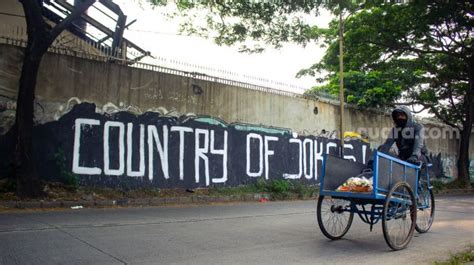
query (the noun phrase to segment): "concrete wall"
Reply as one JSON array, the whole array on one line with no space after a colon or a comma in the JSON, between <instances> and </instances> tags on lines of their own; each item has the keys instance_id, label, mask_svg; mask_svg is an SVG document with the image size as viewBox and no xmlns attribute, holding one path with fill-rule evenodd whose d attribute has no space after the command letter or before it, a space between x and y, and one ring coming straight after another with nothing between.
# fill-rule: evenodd
<instances>
[{"instance_id":1,"label":"concrete wall","mask_svg":"<svg viewBox=\"0 0 474 265\"><path fill-rule=\"evenodd\" d=\"M125 111L141 114L150 111L158 112L170 116L179 116L188 114L207 115L232 123L239 122L257 125L286 128L303 135L317 135L324 129L328 131L338 130L339 110L337 105L298 97L242 87L246 85L236 86L208 80L138 68L112 63L83 59L71 56L49 53L43 59L38 79L36 117L38 123L54 121L70 110L75 103L92 102L98 106L98 111L102 113ZM3 132L6 132L11 119L20 72L22 49L7 45L0 45L0 98L8 110L1 112ZM373 147L381 143L387 134L379 130L384 127L389 128L393 125L389 116L374 112L366 112L351 108L346 108L346 131L356 131L362 128L372 128L379 133L370 139ZM440 154L443 159L447 159L455 164L458 145L458 141L454 139L427 139L428 147L433 154ZM442 125L426 124L427 128L445 128ZM471 143L471 156L474 156L474 145ZM454 171L448 174L456 176Z\"/></svg>"},{"instance_id":2,"label":"concrete wall","mask_svg":"<svg viewBox=\"0 0 474 265\"><path fill-rule=\"evenodd\" d=\"M11 0L3 0L1 1L0 2L0 10L1 10L3 14L0 14L0 20L4 26L6 24L10 25L21 26L25 26L26 24L25 22L23 9L21 4L19 1Z\"/></svg>"}]
</instances>

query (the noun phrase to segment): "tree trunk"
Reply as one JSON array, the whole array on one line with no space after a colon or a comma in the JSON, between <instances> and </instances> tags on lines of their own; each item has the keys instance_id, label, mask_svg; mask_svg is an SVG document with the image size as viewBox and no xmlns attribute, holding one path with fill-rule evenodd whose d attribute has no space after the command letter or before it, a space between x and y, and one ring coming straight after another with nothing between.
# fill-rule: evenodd
<instances>
[{"instance_id":1,"label":"tree trunk","mask_svg":"<svg viewBox=\"0 0 474 265\"><path fill-rule=\"evenodd\" d=\"M33 152L32 135L34 115L34 101L37 76L41 60L48 48L60 33L66 29L86 11L97 0L84 0L65 18L50 31L42 15L42 1L32 0L18 0L22 3L27 26L28 42L24 56L17 100L16 120L13 128L15 136L14 165L15 176L17 181L17 192L20 197L39 197L42 193L39 178L34 159Z\"/></svg>"},{"instance_id":2,"label":"tree trunk","mask_svg":"<svg viewBox=\"0 0 474 265\"><path fill-rule=\"evenodd\" d=\"M25 52L19 86L17 102L16 119L14 129L16 140L14 154L14 161L15 175L17 182L17 192L20 197L39 197L42 193L38 173L35 164L33 152L32 137L34 114L34 99L37 76L41 59L46 50L39 48L35 48L35 42L29 42ZM38 42L41 38L37 38Z\"/></svg>"},{"instance_id":3,"label":"tree trunk","mask_svg":"<svg viewBox=\"0 0 474 265\"><path fill-rule=\"evenodd\" d=\"M465 99L465 112L466 118L463 123L463 129L461 132L461 137L459 153L458 168L458 173L459 180L466 188L470 187L469 162L469 149L470 139L472 132L473 124L474 102L474 82L471 78L470 82L470 86Z\"/></svg>"},{"instance_id":4,"label":"tree trunk","mask_svg":"<svg viewBox=\"0 0 474 265\"><path fill-rule=\"evenodd\" d=\"M470 131L465 130L461 130L461 137L459 153L458 168L458 178L460 182L464 187L469 188L470 186L469 164L469 139Z\"/></svg>"}]
</instances>

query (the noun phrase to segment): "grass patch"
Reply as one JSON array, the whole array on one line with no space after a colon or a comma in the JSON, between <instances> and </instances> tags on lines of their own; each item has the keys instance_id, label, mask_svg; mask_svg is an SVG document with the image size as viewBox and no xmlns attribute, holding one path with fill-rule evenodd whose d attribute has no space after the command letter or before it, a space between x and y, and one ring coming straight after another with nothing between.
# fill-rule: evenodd
<instances>
[{"instance_id":1,"label":"grass patch","mask_svg":"<svg viewBox=\"0 0 474 265\"><path fill-rule=\"evenodd\" d=\"M441 181L437 180L434 180L430 183L433 187L433 192L436 194L445 189L446 184Z\"/></svg>"},{"instance_id":2,"label":"grass patch","mask_svg":"<svg viewBox=\"0 0 474 265\"><path fill-rule=\"evenodd\" d=\"M76 201L85 200L89 201L96 200L109 200L146 198L159 197L164 198L195 196L240 196L248 194L267 194L271 200L305 199L314 198L318 193L318 186L314 185L309 185L300 181L294 180L276 180L266 181L261 179L252 183L235 187L216 186L207 188L187 189L182 188L170 189L160 189L153 187L147 187L135 189L126 189L99 187L94 187L80 186L74 181L68 182L61 178L61 182L43 182L43 191L45 195L42 199L49 201ZM11 200L15 201L20 199L15 194L15 182L10 180L5 179L0 181L0 200L6 201ZM71 174L70 179L75 179Z\"/></svg>"},{"instance_id":3,"label":"grass patch","mask_svg":"<svg viewBox=\"0 0 474 265\"><path fill-rule=\"evenodd\" d=\"M465 184L458 180L456 180L449 182L445 182L438 180L431 180L430 183L433 187L433 190L435 194L439 193L443 191L451 190L466 189ZM471 186L473 185L472 183Z\"/></svg>"},{"instance_id":4,"label":"grass patch","mask_svg":"<svg viewBox=\"0 0 474 265\"><path fill-rule=\"evenodd\" d=\"M458 265L465 264L470 262L474 262L474 245L470 245L467 250L451 255L451 256L448 260L442 261L437 261L432 264L436 265Z\"/></svg>"},{"instance_id":5,"label":"grass patch","mask_svg":"<svg viewBox=\"0 0 474 265\"><path fill-rule=\"evenodd\" d=\"M54 155L54 158L56 166L59 172L59 175L63 183L67 185L73 189L77 189L79 186L79 182L78 177L67 168L66 157L64 151L60 147Z\"/></svg>"},{"instance_id":6,"label":"grass patch","mask_svg":"<svg viewBox=\"0 0 474 265\"><path fill-rule=\"evenodd\" d=\"M1 179L0 182L0 200L13 200L17 199L16 194L15 196L16 188L16 183L14 180L10 179Z\"/></svg>"},{"instance_id":7,"label":"grass patch","mask_svg":"<svg viewBox=\"0 0 474 265\"><path fill-rule=\"evenodd\" d=\"M313 185L307 185L303 183L298 181L282 180L273 180L271 181L259 180L254 183L240 186L236 187L212 187L208 189L210 195L239 195L251 193L265 193L270 195L273 200L298 199L312 198L317 195L318 191L317 186Z\"/></svg>"}]
</instances>

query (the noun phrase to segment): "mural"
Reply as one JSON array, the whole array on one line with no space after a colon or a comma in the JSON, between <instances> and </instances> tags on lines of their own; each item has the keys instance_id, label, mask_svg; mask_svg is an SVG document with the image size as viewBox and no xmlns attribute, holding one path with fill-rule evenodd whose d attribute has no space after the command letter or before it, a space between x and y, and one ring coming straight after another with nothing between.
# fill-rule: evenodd
<instances>
[{"instance_id":1,"label":"mural","mask_svg":"<svg viewBox=\"0 0 474 265\"><path fill-rule=\"evenodd\" d=\"M81 185L116 187L129 187L154 186L162 188L180 187L193 188L219 185L232 186L248 183L260 179L292 179L314 184L318 182L324 153L338 154L338 140L316 136L299 136L287 129L258 126L246 124L228 124L221 120L210 117L168 116L153 112L147 112L138 116L126 111L109 114L96 112L96 105L89 103L79 103L57 120L35 127L35 151L40 173L43 178L53 180L58 174L55 158L58 153L64 154L66 166L77 176ZM355 140L347 142L344 147L345 158L364 163L368 160L371 152L367 144ZM8 159L9 139L12 135L7 134L0 141L2 156Z\"/></svg>"}]
</instances>

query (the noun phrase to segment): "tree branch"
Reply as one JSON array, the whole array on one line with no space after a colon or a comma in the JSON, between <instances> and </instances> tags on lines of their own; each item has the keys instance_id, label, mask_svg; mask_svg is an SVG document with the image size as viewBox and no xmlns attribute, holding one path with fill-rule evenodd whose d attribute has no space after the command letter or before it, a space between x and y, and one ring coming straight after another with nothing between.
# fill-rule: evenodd
<instances>
[{"instance_id":1,"label":"tree branch","mask_svg":"<svg viewBox=\"0 0 474 265\"><path fill-rule=\"evenodd\" d=\"M436 108L435 106L430 105L423 103L420 104L422 105L430 109L430 110L437 118L445 123L450 126L454 128L456 128L461 131L461 128L457 125L448 120L442 115L439 112Z\"/></svg>"},{"instance_id":2,"label":"tree branch","mask_svg":"<svg viewBox=\"0 0 474 265\"><path fill-rule=\"evenodd\" d=\"M406 38L404 38L402 43L398 42L393 42L389 45L385 44L386 43L379 42L372 40L367 40L367 42L372 43L372 44L394 50L404 50L411 51L419 55L424 54L444 54L459 58L464 59L463 56L457 53L448 51L438 50L429 49L427 50L423 50L418 48L412 47Z\"/></svg>"},{"instance_id":3,"label":"tree branch","mask_svg":"<svg viewBox=\"0 0 474 265\"><path fill-rule=\"evenodd\" d=\"M415 112L414 107L413 105L412 112L412 113L417 114L418 114L427 109L428 109L428 107L422 106L422 108L421 109L416 111Z\"/></svg>"},{"instance_id":4,"label":"tree branch","mask_svg":"<svg viewBox=\"0 0 474 265\"><path fill-rule=\"evenodd\" d=\"M442 121L446 124L454 128L461 130L459 126L451 122L441 115L434 105L425 103L426 102L418 101L410 101L412 102L407 102L395 103L398 105L410 106L415 105L419 105L423 106L423 109L415 113L418 113L426 109L429 109L436 117L437 118Z\"/></svg>"},{"instance_id":5,"label":"tree branch","mask_svg":"<svg viewBox=\"0 0 474 265\"><path fill-rule=\"evenodd\" d=\"M77 19L92 5L97 1L95 0L86 0L76 7L72 13L70 14L63 20L58 24L51 30L47 40L47 47L49 47L56 38L61 32L67 28Z\"/></svg>"},{"instance_id":6,"label":"tree branch","mask_svg":"<svg viewBox=\"0 0 474 265\"><path fill-rule=\"evenodd\" d=\"M454 102L453 95L452 86L449 86L448 91L448 97L453 109L457 112L458 110L455 103Z\"/></svg>"},{"instance_id":7,"label":"tree branch","mask_svg":"<svg viewBox=\"0 0 474 265\"><path fill-rule=\"evenodd\" d=\"M397 102L396 105L407 106L417 105L421 105L426 106L420 101L413 101L409 102ZM431 107L431 105L428 106Z\"/></svg>"},{"instance_id":8,"label":"tree branch","mask_svg":"<svg viewBox=\"0 0 474 265\"><path fill-rule=\"evenodd\" d=\"M27 26L28 42L32 41L34 40L33 36L37 34L42 34L38 32L46 33L47 26L42 16L42 10L41 6L37 0L20 0L21 4L22 4L25 15Z\"/></svg>"},{"instance_id":9,"label":"tree branch","mask_svg":"<svg viewBox=\"0 0 474 265\"><path fill-rule=\"evenodd\" d=\"M453 31L451 30L449 21L446 19L444 20L446 27L448 33L446 37L447 37L462 48L463 49L465 48L465 44L462 38L460 38L461 42L461 43L457 41L455 37L451 36L453 35ZM458 30L457 34L459 35L460 33ZM456 32L454 32L454 35L456 35Z\"/></svg>"}]
</instances>

